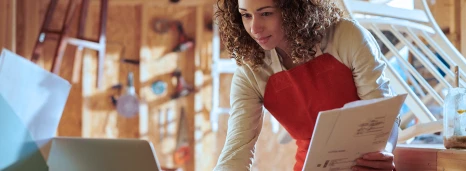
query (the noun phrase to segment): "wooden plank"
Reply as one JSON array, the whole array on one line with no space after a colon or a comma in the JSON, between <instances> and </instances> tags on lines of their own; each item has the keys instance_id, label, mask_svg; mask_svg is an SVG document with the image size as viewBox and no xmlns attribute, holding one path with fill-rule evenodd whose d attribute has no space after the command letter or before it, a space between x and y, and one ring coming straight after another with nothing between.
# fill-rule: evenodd
<instances>
[{"instance_id":1,"label":"wooden plank","mask_svg":"<svg viewBox=\"0 0 466 171\"><path fill-rule=\"evenodd\" d=\"M176 136L176 116L174 112L176 108L176 101L169 99L174 90L171 74L177 67L177 59L182 56L169 52L175 43L174 38L175 34L172 30L165 33L158 33L154 31L153 26L154 20L159 19L164 19L171 20L175 10L183 10L183 8L179 9L175 9L172 7L163 8L145 4L143 9L144 13L142 19L142 34L140 54L140 83L141 81L140 94L141 100L146 101L148 106L148 114L150 119L147 122L149 130L145 136L153 143L158 156L157 156L162 166L171 168L175 167L173 159L173 151L175 150ZM152 90L152 84L157 81L164 81L167 85L167 89L162 95L156 95Z\"/></svg>"},{"instance_id":2,"label":"wooden plank","mask_svg":"<svg viewBox=\"0 0 466 171\"><path fill-rule=\"evenodd\" d=\"M144 98L142 94L140 97L141 106L140 117L140 129L141 139L145 139L151 141L149 134L156 134L157 137L160 136L157 126L158 120L159 118L157 114L153 115L149 114L149 107L146 100ZM145 59L144 52L144 48L142 47L147 47L147 43L146 39L149 29L149 22L145 22L150 20L148 13L150 7L146 5L141 5L140 10L141 21L140 22L141 25L140 30L140 42L139 55L140 65L139 69L140 75L137 80L139 84L143 82L144 66L143 60ZM141 84L138 89L141 90ZM153 122L156 124L151 124Z\"/></svg>"},{"instance_id":3,"label":"wooden plank","mask_svg":"<svg viewBox=\"0 0 466 171\"><path fill-rule=\"evenodd\" d=\"M455 22L455 15L457 15L455 12L455 1L457 0L444 0L440 1L435 1L435 3L428 3L433 16L435 20L441 29L449 29L450 31L446 36L456 48L460 48L459 45L459 41L457 31L457 26Z\"/></svg>"},{"instance_id":4,"label":"wooden plank","mask_svg":"<svg viewBox=\"0 0 466 171\"><path fill-rule=\"evenodd\" d=\"M19 54L19 55L27 58L25 55L24 51L25 47L25 34L26 34L25 30L27 29L25 26L26 21L25 20L27 19L25 14L26 10L25 9L28 4L29 3L25 3L25 0L17 0L18 2L17 1L16 18L17 16L16 24L17 28L16 33L17 31L16 40L16 53ZM33 1L36 2L38 1Z\"/></svg>"},{"instance_id":5,"label":"wooden plank","mask_svg":"<svg viewBox=\"0 0 466 171\"><path fill-rule=\"evenodd\" d=\"M16 14L17 8L17 4L16 0L9 0L9 12L9 28L8 35L10 43L10 47L11 51L16 53L16 32L16 23L17 19Z\"/></svg>"},{"instance_id":6,"label":"wooden plank","mask_svg":"<svg viewBox=\"0 0 466 171\"><path fill-rule=\"evenodd\" d=\"M203 44L203 40L205 24L204 17L204 6L200 5L196 7L196 19L195 26L196 24L195 37L196 43L194 55L194 68L195 72L193 74L194 80L198 80L195 74L200 66L201 62L202 51L204 47ZM198 127L197 121L198 122L197 116L201 115L202 118L202 113L200 114L197 111L196 106L203 106L203 101L198 99L200 98L196 98L192 101L196 104L193 104L193 114L191 118L189 118L193 120L188 124L192 124L188 132L193 135L190 143L191 147L189 147L195 151L192 153L193 163L192 170L206 170L201 168L200 168L202 160L196 160L198 157L202 158L201 150L199 150L198 146L197 139L194 135L197 133L202 133L197 129ZM201 96L198 91L195 96ZM201 87L196 86L196 89L199 89Z\"/></svg>"},{"instance_id":7,"label":"wooden plank","mask_svg":"<svg viewBox=\"0 0 466 171\"><path fill-rule=\"evenodd\" d=\"M0 48L5 48L9 50L14 52L13 45L12 46L13 41L12 36L13 38L12 31L13 27L12 5L13 5L11 0L4 0L0 1L0 27L1 25L0 32L0 37L1 35L0 42Z\"/></svg>"},{"instance_id":8,"label":"wooden plank","mask_svg":"<svg viewBox=\"0 0 466 171\"><path fill-rule=\"evenodd\" d=\"M40 1L19 0L17 4L19 5L18 22L17 47L17 51L20 55L25 57L29 60L32 54L32 50L38 37L39 32L42 21L44 17L46 8L48 4Z\"/></svg>"},{"instance_id":9,"label":"wooden plank","mask_svg":"<svg viewBox=\"0 0 466 171\"><path fill-rule=\"evenodd\" d=\"M107 23L107 49L104 72L103 89L95 89L97 63L96 58L96 52L87 50L85 52L83 63L83 92L84 98L83 121L83 137L90 137L125 138L139 138L139 120L138 116L130 118L123 117L116 112L115 107L111 101L111 95L117 98L125 92L127 76L130 71L134 73L136 94L138 89L139 68L130 64L122 63L123 58L126 58L135 60L139 59L140 36L139 31L140 24L139 8L135 6L116 5L112 4L109 7ZM85 34L85 38L98 38L98 33L99 17L88 17ZM100 4L90 4L89 16L99 16L100 10ZM112 85L123 84L121 91L112 88Z\"/></svg>"},{"instance_id":10,"label":"wooden plank","mask_svg":"<svg viewBox=\"0 0 466 171\"><path fill-rule=\"evenodd\" d=\"M395 157L395 163L397 170L401 170L401 171L405 170L414 171L436 171L437 169L437 152L441 150L441 149L418 148L410 147L398 146L395 151L394 153Z\"/></svg>"},{"instance_id":11,"label":"wooden plank","mask_svg":"<svg viewBox=\"0 0 466 171\"><path fill-rule=\"evenodd\" d=\"M8 48L7 45L8 47L6 40L6 29L8 28L4 27L7 23L7 16L8 18L7 11L7 1L2 1L4 0L0 1L0 36L0 48Z\"/></svg>"},{"instance_id":12,"label":"wooden plank","mask_svg":"<svg viewBox=\"0 0 466 171\"><path fill-rule=\"evenodd\" d=\"M442 144L435 145L431 144L419 144L409 145L401 144L396 147L395 154L395 164L398 170L421 171L441 171L445 170L452 171L459 171L466 170L466 150L450 149L445 149Z\"/></svg>"},{"instance_id":13,"label":"wooden plank","mask_svg":"<svg viewBox=\"0 0 466 171\"><path fill-rule=\"evenodd\" d=\"M187 139L189 144L190 154L189 153L190 160L182 166L183 170L188 171L195 171L195 151L194 128L195 124L194 122L195 110L194 105L195 99L195 95L192 93L188 95L179 99L178 102L178 108L184 107L186 113L187 127ZM188 85L194 85L195 81L195 52L192 48L178 54L180 58L178 65L182 72L183 76L185 80ZM187 36L192 38L196 38L196 15L194 7L190 7L186 10L191 10L193 13L189 13L182 18L180 20L184 26L184 30Z\"/></svg>"},{"instance_id":14,"label":"wooden plank","mask_svg":"<svg viewBox=\"0 0 466 171\"><path fill-rule=\"evenodd\" d=\"M461 171L466 170L466 150L454 150L450 149L448 150L443 150L438 152L437 165L437 170L459 171Z\"/></svg>"},{"instance_id":15,"label":"wooden plank","mask_svg":"<svg viewBox=\"0 0 466 171\"><path fill-rule=\"evenodd\" d=\"M141 6L113 5L109 9L109 18L107 30L108 44L112 44L112 42L118 42L123 44L124 51L120 51L120 59L128 59L138 61L140 60L140 50L141 38L139 25L141 25ZM119 134L119 138L140 138L139 129L139 117L138 115L132 118L126 118L121 115L118 115L117 124ZM136 94L139 94L140 81L139 83L140 72L139 65L120 62L119 65L120 69L119 78L120 83L127 84L127 76L131 71L134 76L134 87L136 91ZM119 27L114 27L118 25L124 25Z\"/></svg>"}]
</instances>

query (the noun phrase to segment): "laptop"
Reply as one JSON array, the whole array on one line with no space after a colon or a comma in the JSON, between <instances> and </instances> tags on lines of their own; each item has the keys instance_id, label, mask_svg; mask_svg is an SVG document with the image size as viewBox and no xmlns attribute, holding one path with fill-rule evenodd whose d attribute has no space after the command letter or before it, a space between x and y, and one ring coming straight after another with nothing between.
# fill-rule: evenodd
<instances>
[{"instance_id":1,"label":"laptop","mask_svg":"<svg viewBox=\"0 0 466 171\"><path fill-rule=\"evenodd\" d=\"M127 171L131 170L144 171L161 171L152 143L145 140L135 139L93 139L83 138L57 137L52 140L52 145L47 163L50 171Z\"/></svg>"}]
</instances>

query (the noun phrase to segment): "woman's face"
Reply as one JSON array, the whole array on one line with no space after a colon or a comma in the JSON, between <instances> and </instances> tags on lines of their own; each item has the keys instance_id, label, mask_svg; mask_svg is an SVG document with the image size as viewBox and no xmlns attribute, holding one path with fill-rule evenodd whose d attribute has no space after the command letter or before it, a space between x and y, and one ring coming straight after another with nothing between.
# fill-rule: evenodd
<instances>
[{"instance_id":1,"label":"woman's face","mask_svg":"<svg viewBox=\"0 0 466 171\"><path fill-rule=\"evenodd\" d=\"M275 7L274 0L238 0L239 11L242 17L242 21L244 26L246 30L249 34L263 49L268 50L273 49L281 44L283 44L285 35L282 26L282 20L281 13L280 9Z\"/></svg>"}]
</instances>

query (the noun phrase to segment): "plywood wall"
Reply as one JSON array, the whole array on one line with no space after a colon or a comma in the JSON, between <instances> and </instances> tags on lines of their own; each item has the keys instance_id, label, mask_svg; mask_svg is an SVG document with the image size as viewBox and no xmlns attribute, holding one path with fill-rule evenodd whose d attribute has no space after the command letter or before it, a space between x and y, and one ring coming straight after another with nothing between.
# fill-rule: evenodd
<instances>
[{"instance_id":1,"label":"plywood wall","mask_svg":"<svg viewBox=\"0 0 466 171\"><path fill-rule=\"evenodd\" d=\"M194 95L192 94L177 100L170 99L175 90L172 81L172 75L175 70L180 69L183 77L188 85L194 85L194 74L195 70L194 59L195 58L193 49L180 53L170 52L176 45L178 36L174 29L162 34L154 32L152 26L154 19L164 19L172 21L180 21L189 37L194 38L195 34L196 11L196 7L167 7L147 6L143 8L143 25L144 29L143 34L145 35L142 39L141 69L142 73L140 80L142 85L141 90L141 97L148 107L147 114L149 119L145 121L149 128L144 134L145 138L150 140L154 143L160 161L168 167L178 167L173 160L173 153L176 149L178 121L181 115L181 108L184 108L186 119L190 124L188 125L191 134L187 137L194 143ZM152 91L152 84L156 81L162 81L166 82L168 86L165 94L158 96ZM187 164L194 169L194 163L191 159ZM194 153L194 144L190 144L190 151Z\"/></svg>"},{"instance_id":2,"label":"plywood wall","mask_svg":"<svg viewBox=\"0 0 466 171\"><path fill-rule=\"evenodd\" d=\"M15 35L16 27L16 6L17 4L15 0L4 0L0 1L0 37L0 46L1 44L5 48L12 50L10 51L15 51L16 49L16 39Z\"/></svg>"},{"instance_id":3,"label":"plywood wall","mask_svg":"<svg viewBox=\"0 0 466 171\"><path fill-rule=\"evenodd\" d=\"M430 1L429 6L433 16L438 24L442 29L447 30L446 35L455 47L466 57L466 34L464 34L466 31L466 27L464 27L466 24L466 9L464 8L466 4L466 0L438 0L436 1Z\"/></svg>"}]
</instances>

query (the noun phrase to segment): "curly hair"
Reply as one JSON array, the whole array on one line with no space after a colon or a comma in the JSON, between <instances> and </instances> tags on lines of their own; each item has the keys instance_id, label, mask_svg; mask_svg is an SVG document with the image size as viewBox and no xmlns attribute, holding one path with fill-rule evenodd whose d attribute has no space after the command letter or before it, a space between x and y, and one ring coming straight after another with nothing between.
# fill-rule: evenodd
<instances>
[{"instance_id":1,"label":"curly hair","mask_svg":"<svg viewBox=\"0 0 466 171\"><path fill-rule=\"evenodd\" d=\"M281 14L283 19L282 24L282 29L284 30L286 39L289 43L291 50L291 57L294 63L298 63L309 60L314 58L316 53L314 46L321 42L325 34L325 30L339 21L343 16L343 12L334 3L327 0L274 0L276 6L281 10ZM219 27L220 37L224 43L228 52L235 58L237 65L249 64L254 69L262 65L265 57L264 51L246 31L243 24L241 15L238 11L238 0L217 0L217 10L215 13L215 19Z\"/></svg>"}]
</instances>

